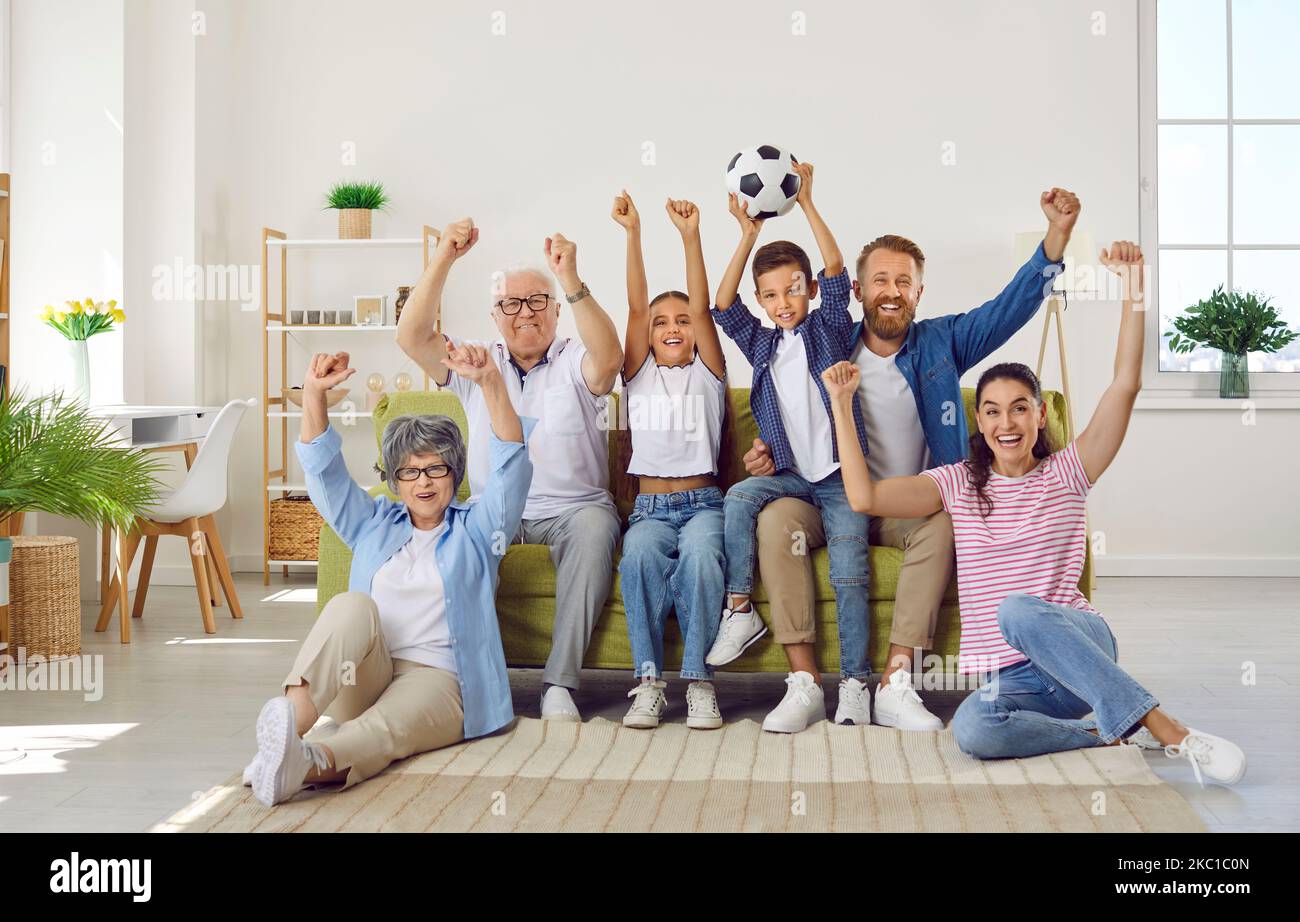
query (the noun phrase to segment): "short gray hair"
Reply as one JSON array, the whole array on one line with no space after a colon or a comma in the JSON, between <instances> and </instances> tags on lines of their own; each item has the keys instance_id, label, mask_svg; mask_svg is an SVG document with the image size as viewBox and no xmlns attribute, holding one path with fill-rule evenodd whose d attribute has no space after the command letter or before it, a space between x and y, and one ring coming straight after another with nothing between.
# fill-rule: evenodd
<instances>
[{"instance_id":1,"label":"short gray hair","mask_svg":"<svg viewBox=\"0 0 1300 922\"><path fill-rule=\"evenodd\" d=\"M503 296L504 289L509 279L518 276L532 276L538 280L545 291L555 298L557 294L554 278L549 271L530 264L516 263L510 265L502 271L499 285L494 285L493 298L493 303Z\"/></svg>"},{"instance_id":2,"label":"short gray hair","mask_svg":"<svg viewBox=\"0 0 1300 922\"><path fill-rule=\"evenodd\" d=\"M384 469L383 474L390 489L395 495L398 491L396 472L412 454L438 454L448 467L455 486L459 486L464 474L466 465L466 449L459 427L449 416L433 414L416 415L408 414L393 418L386 426L383 433L381 451Z\"/></svg>"}]
</instances>

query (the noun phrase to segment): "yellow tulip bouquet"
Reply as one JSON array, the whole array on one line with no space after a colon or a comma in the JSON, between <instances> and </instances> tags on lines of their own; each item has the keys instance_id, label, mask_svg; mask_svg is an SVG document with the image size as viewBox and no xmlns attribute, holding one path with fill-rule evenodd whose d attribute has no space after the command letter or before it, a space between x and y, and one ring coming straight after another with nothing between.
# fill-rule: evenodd
<instances>
[{"instance_id":1,"label":"yellow tulip bouquet","mask_svg":"<svg viewBox=\"0 0 1300 922\"><path fill-rule=\"evenodd\" d=\"M96 302L87 297L83 302L67 301L63 310L58 310L47 304L39 314L40 319L67 339L73 341L84 341L99 333L109 331L117 324L125 322L125 312L118 308L115 300Z\"/></svg>"}]
</instances>

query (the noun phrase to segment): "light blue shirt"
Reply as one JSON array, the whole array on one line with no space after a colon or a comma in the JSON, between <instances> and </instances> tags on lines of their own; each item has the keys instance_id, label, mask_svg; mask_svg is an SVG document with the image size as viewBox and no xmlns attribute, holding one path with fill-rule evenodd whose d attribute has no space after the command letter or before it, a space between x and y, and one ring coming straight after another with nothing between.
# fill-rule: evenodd
<instances>
[{"instance_id":1,"label":"light blue shirt","mask_svg":"<svg viewBox=\"0 0 1300 922\"><path fill-rule=\"evenodd\" d=\"M490 462L488 479L480 497L472 505L453 501L446 512L447 529L435 546L437 564L443 579L448 624L463 704L465 739L493 732L514 720L511 695L495 606L499 564L519 527L533 472L525 445L536 420L522 417L524 443L500 441L493 433L489 439ZM413 527L406 505L384 496L372 497L350 477L341 452L342 438L332 426L310 443L294 443L305 474L309 496L323 518L353 552L348 589L369 594L376 571L411 539Z\"/></svg>"}]
</instances>

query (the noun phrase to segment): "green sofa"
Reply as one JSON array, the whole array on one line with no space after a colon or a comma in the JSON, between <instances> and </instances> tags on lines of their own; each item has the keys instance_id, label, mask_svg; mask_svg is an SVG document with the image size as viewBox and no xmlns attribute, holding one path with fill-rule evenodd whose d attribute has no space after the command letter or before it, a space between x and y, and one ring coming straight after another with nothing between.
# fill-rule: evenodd
<instances>
[{"instance_id":1,"label":"green sofa","mask_svg":"<svg viewBox=\"0 0 1300 922\"><path fill-rule=\"evenodd\" d=\"M506 660L511 667L543 667L548 656L555 603L556 577L547 546L513 545L501 563L497 605ZM870 604L870 657L875 670L883 668L893 611L893 600L903 553L897 548L871 546L869 552L871 573ZM613 590L593 635L584 664L587 668L631 669L631 659L617 570ZM730 388L728 413L720 453L722 489L747 476L741 458L759 432L749 406L749 388ZM373 415L377 443L388 420L403 414L446 414L465 431L466 418L458 399L448 392L419 391L391 394L380 401ZM838 671L838 641L833 590L829 581L827 549L819 547L812 554L817 579L816 610L818 663L827 672ZM317 611L336 594L347 590L351 553L327 525L321 529L317 591ZM625 474L630 452L630 438L627 430L610 429L610 484L620 513L626 523L636 491L635 479ZM768 634L728 666L728 670L786 672L788 667L782 650ZM956 583L954 578L939 616L932 653L955 657L960 639ZM1063 445L1065 402L1060 392L1046 392L1050 434L1055 445ZM672 670L680 665L681 639L675 620L669 619L665 640L665 668ZM759 576L753 597L762 616L770 625L769 604ZM1079 586L1091 598L1092 562L1090 551ZM963 389L968 426L974 432L973 389ZM609 419L617 419L617 395L612 398ZM382 483L370 489L373 495L388 491ZM463 499L468 493L468 483L461 483L458 494Z\"/></svg>"}]
</instances>

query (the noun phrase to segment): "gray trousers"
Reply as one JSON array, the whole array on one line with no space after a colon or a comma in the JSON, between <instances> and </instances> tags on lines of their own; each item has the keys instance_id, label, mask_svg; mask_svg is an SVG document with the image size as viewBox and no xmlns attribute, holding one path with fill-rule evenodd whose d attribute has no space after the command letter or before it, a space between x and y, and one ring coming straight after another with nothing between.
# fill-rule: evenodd
<instances>
[{"instance_id":1,"label":"gray trousers","mask_svg":"<svg viewBox=\"0 0 1300 922\"><path fill-rule=\"evenodd\" d=\"M621 524L617 513L610 506L586 505L576 507L554 517L522 521L516 543L548 545L557 576L557 595L551 649L543 674L543 682L576 690L580 683L580 670L592 632L611 591L613 580L613 556L621 533Z\"/></svg>"}]
</instances>

